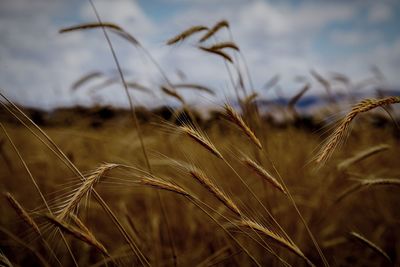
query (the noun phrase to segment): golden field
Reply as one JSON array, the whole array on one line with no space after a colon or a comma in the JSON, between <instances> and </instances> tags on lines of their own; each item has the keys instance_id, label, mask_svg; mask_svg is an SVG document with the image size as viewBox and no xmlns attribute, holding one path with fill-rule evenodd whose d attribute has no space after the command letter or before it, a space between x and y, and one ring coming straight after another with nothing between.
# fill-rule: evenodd
<instances>
[{"instance_id":1,"label":"golden field","mask_svg":"<svg viewBox=\"0 0 400 267\"><path fill-rule=\"evenodd\" d=\"M93 29L102 30L114 60L118 77L107 77L103 72L91 72L71 85L71 95L90 79L107 78L102 85L120 84L129 102L129 111L108 107L61 109L48 113L18 107L1 93L0 180L2 191L0 226L0 265L5 266L360 266L396 266L400 265L399 154L400 131L397 106L400 98L375 87L378 98L356 101L352 80L345 75L335 74L333 81L312 70L311 76L324 93L319 111L314 110L311 117L306 117L297 103L314 84L308 78L302 79L302 88L282 105L277 105L254 88L245 58L232 36L229 23L223 20L209 28L201 25L193 26L166 41L166 45L174 46L199 33L203 35L192 47L207 55L223 61L234 97L221 103L209 88L196 84L178 84L171 82L163 69L139 41L119 26L108 22L102 23L94 5L90 2L99 21L60 29L61 34ZM164 80L152 89L126 80L107 32L128 41L152 63ZM145 107L135 109L132 92L138 90L155 95L159 93L179 103L178 109L163 108L148 111ZM208 94L208 101L221 106L206 119L200 116L180 93L185 88ZM218 31L228 31L229 39L217 43ZM265 90L276 90L277 81L274 77ZM343 93L334 92L333 82L341 84ZM343 103L352 105L349 110Z\"/></svg>"},{"instance_id":2,"label":"golden field","mask_svg":"<svg viewBox=\"0 0 400 267\"><path fill-rule=\"evenodd\" d=\"M91 187L73 211L107 251L107 255L72 235L66 233L65 238L79 266L128 266L146 264L154 266L249 266L257 264L244 252L243 247L262 266L306 266L307 262L277 241L253 229L235 226L241 218L253 221L284 238L283 231L314 265L322 266L323 262L290 198L278 190L241 161L244 156L254 160L277 179L281 177L328 263L332 266L387 266L399 264L399 188L395 184L366 186L338 201L338 197L349 188L367 179L399 178L399 131L388 118L371 114L362 115L354 124L345 144L334 152L333 156L322 167L312 161L320 145L330 132L322 135L319 124L309 127L291 122L280 125L265 119L246 119L262 145L262 149L257 148L241 129L222 116L212 120L198 122L200 126L224 158L219 158L179 130L179 126L169 123L148 111L151 122L141 121L143 140L151 164L152 176L180 186L203 203L200 208L185 196L138 182L149 174L135 127L126 113L117 112L108 118L73 110L43 122L41 127L73 163L86 177L104 163L122 164L102 176L93 187L109 206L146 260L135 255L113 222L94 198ZM27 224L4 197L1 202L1 251L15 264L20 266L55 265L71 266L73 262L55 227L40 214L48 213L26 170L6 135L2 132L0 181L4 192L9 192L40 227L40 235ZM26 128L4 112L2 118L2 123L54 213L59 212L83 184L77 175L71 170ZM185 162L203 172L242 211L239 217L187 172ZM337 165L358 153L383 144L387 145L380 152L341 169ZM390 259L349 233L360 234L381 249ZM237 177L240 176L257 197L258 202ZM162 212L157 192L162 203ZM28 123L31 130L38 132Z\"/></svg>"}]
</instances>

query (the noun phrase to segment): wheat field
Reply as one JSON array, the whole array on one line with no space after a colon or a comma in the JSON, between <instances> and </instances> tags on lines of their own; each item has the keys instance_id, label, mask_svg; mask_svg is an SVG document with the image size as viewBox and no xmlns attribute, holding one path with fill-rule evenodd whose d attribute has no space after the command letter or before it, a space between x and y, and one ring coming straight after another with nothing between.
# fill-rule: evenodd
<instances>
[{"instance_id":1,"label":"wheat field","mask_svg":"<svg viewBox=\"0 0 400 267\"><path fill-rule=\"evenodd\" d=\"M240 78L237 86L233 81L237 104L224 103L215 109L209 118L202 118L179 93L180 86L210 94L211 89L195 84L178 85L171 82L156 62L165 80L159 91L179 102L179 107L153 110L135 106L127 90L159 90L127 83L120 70L121 90L125 90L130 104L129 111L103 107L61 110L51 114L17 107L2 94L0 165L0 180L2 188L0 227L1 266L198 266L398 266L400 262L400 213L398 207L400 185L399 146L400 139L396 104L400 102L400 97L384 96L359 102L348 96L351 108L346 110L329 92L329 82L314 72L315 79L326 86L328 96L325 107L309 117L296 111L296 104L311 85L306 84L283 108L272 110L285 118L279 122L271 119L271 111L260 110L257 92L243 81L251 76L237 65L243 57L239 45L232 40L217 43L211 39L222 30L229 30L229 22L222 21L210 27L200 25L190 28L165 42L172 46L196 35L200 36L197 48L225 62L227 70ZM75 31L102 30L114 56L116 67L121 70L107 34L117 34L152 59L151 54L129 33L117 25L102 22L98 16L98 22L61 29L60 33L71 34ZM334 123L324 120L339 111L345 114ZM87 79L97 76L93 73L74 83L75 91Z\"/></svg>"}]
</instances>

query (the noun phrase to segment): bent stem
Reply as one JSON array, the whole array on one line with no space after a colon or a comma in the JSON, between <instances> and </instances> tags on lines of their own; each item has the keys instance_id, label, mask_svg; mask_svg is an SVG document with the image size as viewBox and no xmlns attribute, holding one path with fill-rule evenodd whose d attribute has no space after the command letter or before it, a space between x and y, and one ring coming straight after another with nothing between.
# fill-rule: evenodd
<instances>
[{"instance_id":1,"label":"bent stem","mask_svg":"<svg viewBox=\"0 0 400 267\"><path fill-rule=\"evenodd\" d=\"M17 106L1 93L0 92L0 96L2 97L25 119L38 131L40 132L49 143L48 143L36 133L16 114L6 105L2 101L1 103L5 109L9 112L20 122L41 142L49 149L54 153L56 157L60 159L69 169L83 181L85 181L85 177L83 175L65 154L45 132L34 122L19 108ZM101 206L106 213L112 220L114 224L115 224L134 254L138 257L142 265L152 266L148 261L126 231L115 215L112 211L107 204L97 192L96 190L93 190L94 198Z\"/></svg>"},{"instance_id":2,"label":"bent stem","mask_svg":"<svg viewBox=\"0 0 400 267\"><path fill-rule=\"evenodd\" d=\"M293 197L280 174L277 169L274 163L267 153L263 150L265 156L271 164L285 190L291 202L304 226L317 251L323 262L324 266L328 267L330 266L325 257L313 234L309 228L307 223L301 213Z\"/></svg>"}]
</instances>

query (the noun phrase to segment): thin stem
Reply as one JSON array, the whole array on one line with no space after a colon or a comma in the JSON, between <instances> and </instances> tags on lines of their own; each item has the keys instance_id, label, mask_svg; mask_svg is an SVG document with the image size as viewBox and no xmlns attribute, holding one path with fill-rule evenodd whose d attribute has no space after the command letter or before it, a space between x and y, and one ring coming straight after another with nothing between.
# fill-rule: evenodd
<instances>
[{"instance_id":1,"label":"thin stem","mask_svg":"<svg viewBox=\"0 0 400 267\"><path fill-rule=\"evenodd\" d=\"M34 127L37 130L41 133L50 144L49 144L39 136L24 122L12 111L2 102L0 103L34 135L62 161L65 165L83 181L85 181L85 177L83 175L64 153L47 134L20 109L4 95L1 92L0 94L14 109L18 111L20 115L31 123ZM117 227L120 232L132 250L139 259L144 266L143 260L149 267L150 265L149 263L137 246L129 236L124 228L115 215L94 188L93 190L94 198L101 205L103 209L109 216Z\"/></svg>"},{"instance_id":2,"label":"thin stem","mask_svg":"<svg viewBox=\"0 0 400 267\"><path fill-rule=\"evenodd\" d=\"M124 76L118 59L115 52L114 48L105 28L102 26L102 30L111 52L122 82L128 99L132 117L134 121L136 128L142 151L146 164L148 170L152 175L152 171L150 163L144 143L142 131L136 114L134 108L133 101L129 93L128 87ZM174 264L175 267L177 266L177 258L175 253L174 244L170 230L168 220L166 214L165 207L163 206L161 196L159 192L157 192L157 197L162 213L163 218L166 223L167 232ZM140 46L146 54L159 69L164 77L169 84L169 81L162 70L157 63L151 56L147 51L147 50ZM92 0L89 1L99 23L102 24L100 16Z\"/></svg>"},{"instance_id":3,"label":"thin stem","mask_svg":"<svg viewBox=\"0 0 400 267\"><path fill-rule=\"evenodd\" d=\"M315 238L308 226L308 225L301 213L292 195L288 189L283 179L275 166L274 162L272 160L266 152L264 150L264 154L266 157L270 162L280 181L285 189L290 200L292 204L300 218L305 228L313 243L317 250L317 251L321 258L323 262L324 266L328 267L330 266L326 259Z\"/></svg>"},{"instance_id":4,"label":"thin stem","mask_svg":"<svg viewBox=\"0 0 400 267\"><path fill-rule=\"evenodd\" d=\"M15 151L24 167L24 168L27 172L30 179L34 185L35 188L50 214L53 214L45 198L38 185L29 168L12 139L9 135L2 123L0 121L0 126L8 139L12 146L14 151ZM75 256L74 256L70 247L66 240L65 236L64 235L61 231L60 229L56 229L61 236L63 241L76 267L77 266L78 266ZM58 258L45 239L41 237L41 238L45 244L45 246L49 249L51 254L55 257L56 261L61 264Z\"/></svg>"}]
</instances>

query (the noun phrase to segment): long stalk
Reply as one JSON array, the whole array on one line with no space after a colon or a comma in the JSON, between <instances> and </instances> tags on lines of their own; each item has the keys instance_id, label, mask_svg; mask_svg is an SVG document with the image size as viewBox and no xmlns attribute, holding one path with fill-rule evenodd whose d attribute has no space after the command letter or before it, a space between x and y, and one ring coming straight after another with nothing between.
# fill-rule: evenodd
<instances>
[{"instance_id":1,"label":"long stalk","mask_svg":"<svg viewBox=\"0 0 400 267\"><path fill-rule=\"evenodd\" d=\"M44 204L45 204L46 208L50 214L53 214L45 198L38 185L29 168L12 139L9 135L2 123L0 121L0 126L2 129L7 138L11 144L14 150L25 169L36 190ZM61 235L63 243L64 243L76 267L78 264L66 239L64 235L59 228L58 230L57 228L58 233ZM55 257L56 261L61 265L61 264L58 258L46 240L41 236L40 237L43 241L45 245L49 250L51 254Z\"/></svg>"},{"instance_id":2,"label":"long stalk","mask_svg":"<svg viewBox=\"0 0 400 267\"><path fill-rule=\"evenodd\" d=\"M59 158L65 165L83 181L85 181L85 177L55 143L48 135L19 108L5 96L0 92L0 96L4 98L11 106L37 130L41 133L50 144L49 144L29 127L26 123L5 104L1 102L4 108L8 111L19 121L37 138ZM150 266L150 264L134 242L130 237L118 219L102 198L94 188L93 190L94 198L101 205L103 209L112 220L114 224L115 224L134 254L138 257L142 264L145 265Z\"/></svg>"},{"instance_id":3,"label":"long stalk","mask_svg":"<svg viewBox=\"0 0 400 267\"><path fill-rule=\"evenodd\" d=\"M111 41L104 27L102 27L102 30L111 52L124 88L125 92L127 96L132 117L135 124L142 151L146 164L148 171L152 173L151 165L150 164L146 149L144 144L142 131L136 114L134 108L133 101L129 93L128 87L124 76L118 59ZM167 232L172 254L174 265L176 267L177 265L177 257L175 251L174 244L170 230L168 221L164 205L162 203L161 195L157 191L157 197L159 204L161 208L163 218L166 223ZM100 16L92 0L89 1L99 23L102 24ZM150 55L150 59L154 62L158 68L159 66L155 61ZM168 79L161 70L161 72L164 76L164 77L168 82ZM146 53L149 57L149 53L147 53L147 50L143 49Z\"/></svg>"}]
</instances>

